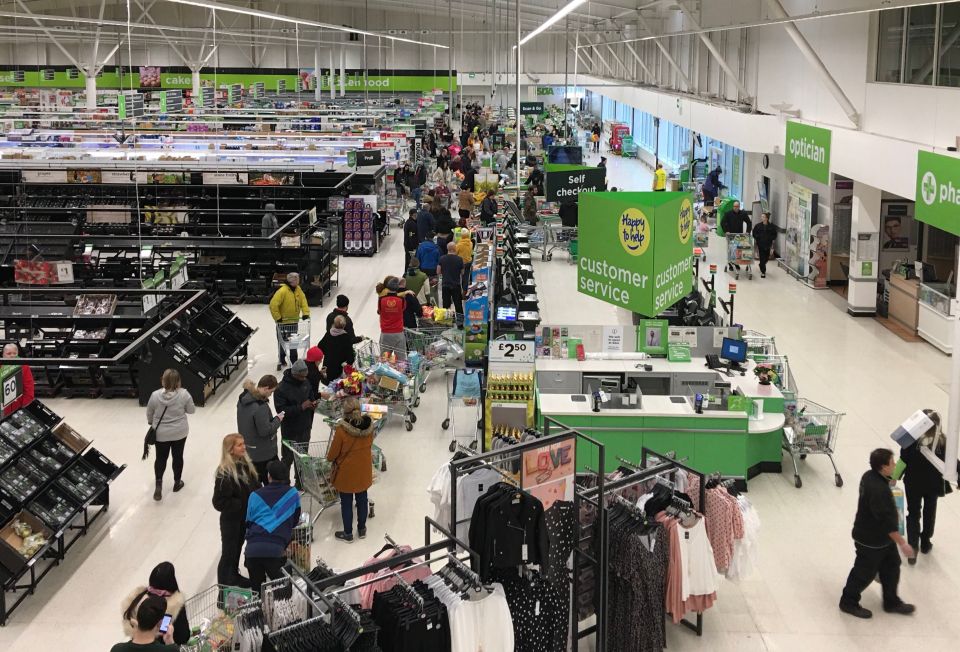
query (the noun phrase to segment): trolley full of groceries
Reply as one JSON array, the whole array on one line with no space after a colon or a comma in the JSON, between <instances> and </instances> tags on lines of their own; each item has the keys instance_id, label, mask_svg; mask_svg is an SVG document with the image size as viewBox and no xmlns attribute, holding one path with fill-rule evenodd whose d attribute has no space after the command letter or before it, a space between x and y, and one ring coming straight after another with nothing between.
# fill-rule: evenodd
<instances>
[{"instance_id":1,"label":"trolley full of groceries","mask_svg":"<svg viewBox=\"0 0 960 652\"><path fill-rule=\"evenodd\" d=\"M418 327L405 329L411 371L418 381L417 393L421 394L426 390L427 382L433 370L463 366L463 331L453 326L428 320L418 320Z\"/></svg>"},{"instance_id":2,"label":"trolley full of groceries","mask_svg":"<svg viewBox=\"0 0 960 652\"><path fill-rule=\"evenodd\" d=\"M414 409L419 403L418 384L407 350L398 350L382 346L377 342L367 339L356 346L356 359L354 367L344 367L344 374L351 386L351 392L355 386L359 386L359 394L367 398L368 402L386 406L387 416L402 418L406 431L411 431L417 419Z\"/></svg>"},{"instance_id":3,"label":"trolley full of groceries","mask_svg":"<svg viewBox=\"0 0 960 652\"><path fill-rule=\"evenodd\" d=\"M727 233L727 270L733 272L736 279L739 279L741 267L744 267L748 279L752 279L752 264L754 256L752 238L750 234L745 234Z\"/></svg>"}]
</instances>

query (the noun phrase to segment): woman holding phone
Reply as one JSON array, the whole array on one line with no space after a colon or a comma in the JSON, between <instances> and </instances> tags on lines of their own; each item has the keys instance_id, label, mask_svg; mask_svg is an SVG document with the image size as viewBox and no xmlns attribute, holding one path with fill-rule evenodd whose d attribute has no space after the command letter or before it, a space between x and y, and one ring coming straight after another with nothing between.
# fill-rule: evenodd
<instances>
[{"instance_id":1,"label":"woman holding phone","mask_svg":"<svg viewBox=\"0 0 960 652\"><path fill-rule=\"evenodd\" d=\"M167 612L172 618L173 640L176 644L183 645L190 639L190 627L184 607L184 599L178 585L173 564L169 562L162 562L153 569L150 575L148 585L137 587L125 600L122 604L123 631L128 637L132 638L137 627L137 617L138 609L142 602L150 596L157 596L166 599Z\"/></svg>"}]
</instances>

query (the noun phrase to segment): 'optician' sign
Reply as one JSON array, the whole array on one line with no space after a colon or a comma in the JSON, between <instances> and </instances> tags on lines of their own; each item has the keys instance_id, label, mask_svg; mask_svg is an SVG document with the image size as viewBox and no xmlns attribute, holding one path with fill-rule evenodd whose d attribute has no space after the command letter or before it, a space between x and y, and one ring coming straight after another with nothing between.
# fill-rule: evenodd
<instances>
[{"instance_id":1,"label":"'optician' sign","mask_svg":"<svg viewBox=\"0 0 960 652\"><path fill-rule=\"evenodd\" d=\"M546 201L551 202L563 202L576 199L581 192L598 192L606 189L606 169L602 168L563 164L546 164L545 169L546 173L545 177L546 183L545 193Z\"/></svg>"},{"instance_id":2,"label":"'optician' sign","mask_svg":"<svg viewBox=\"0 0 960 652\"><path fill-rule=\"evenodd\" d=\"M953 234L960 235L960 158L923 151L918 151L918 158L916 184L915 213L916 219Z\"/></svg>"},{"instance_id":3,"label":"'optician' sign","mask_svg":"<svg viewBox=\"0 0 960 652\"><path fill-rule=\"evenodd\" d=\"M786 127L785 160L785 168L809 178L824 184L829 184L830 172L831 131L829 130L788 120Z\"/></svg>"},{"instance_id":4,"label":"'optician' sign","mask_svg":"<svg viewBox=\"0 0 960 652\"><path fill-rule=\"evenodd\" d=\"M579 197L580 227L579 231L578 292L649 317L658 315L692 290L692 236L694 228L693 208L690 194L678 192L585 193Z\"/></svg>"}]
</instances>

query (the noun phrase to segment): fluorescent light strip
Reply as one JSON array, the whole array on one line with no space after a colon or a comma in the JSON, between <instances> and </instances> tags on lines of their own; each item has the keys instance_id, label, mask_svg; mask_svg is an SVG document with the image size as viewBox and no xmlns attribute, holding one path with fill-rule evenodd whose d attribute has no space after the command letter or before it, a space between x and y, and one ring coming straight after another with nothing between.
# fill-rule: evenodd
<instances>
[{"instance_id":1,"label":"fluorescent light strip","mask_svg":"<svg viewBox=\"0 0 960 652\"><path fill-rule=\"evenodd\" d=\"M533 31L521 39L519 44L522 46L549 28L577 8L587 2L587 0L573 0L559 10Z\"/></svg>"},{"instance_id":2,"label":"fluorescent light strip","mask_svg":"<svg viewBox=\"0 0 960 652\"><path fill-rule=\"evenodd\" d=\"M240 7L233 5L219 3L208 0L164 0L169 2L231 13L235 13L277 21L318 28L358 34L436 48L448 49L448 46L387 35L363 30L302 19L259 10ZM582 2L586 0L578 0Z\"/></svg>"}]
</instances>

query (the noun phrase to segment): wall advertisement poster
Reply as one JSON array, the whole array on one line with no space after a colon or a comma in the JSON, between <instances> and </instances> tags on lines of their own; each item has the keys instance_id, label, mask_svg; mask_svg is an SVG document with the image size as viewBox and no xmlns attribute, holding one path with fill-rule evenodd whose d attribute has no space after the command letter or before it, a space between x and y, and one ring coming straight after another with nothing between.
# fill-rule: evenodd
<instances>
[{"instance_id":1,"label":"wall advertisement poster","mask_svg":"<svg viewBox=\"0 0 960 652\"><path fill-rule=\"evenodd\" d=\"M788 189L784 259L787 266L801 277L807 277L809 272L811 225L815 217L817 199L818 195L805 187L795 183L791 183Z\"/></svg>"}]
</instances>

